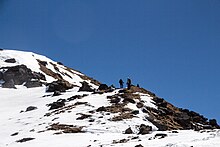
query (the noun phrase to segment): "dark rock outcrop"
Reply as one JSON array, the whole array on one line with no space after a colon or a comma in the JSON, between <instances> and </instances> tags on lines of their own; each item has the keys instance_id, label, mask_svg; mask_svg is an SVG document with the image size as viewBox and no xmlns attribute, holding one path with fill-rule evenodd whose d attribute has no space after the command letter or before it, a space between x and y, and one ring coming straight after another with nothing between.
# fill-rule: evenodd
<instances>
[{"instance_id":1,"label":"dark rock outcrop","mask_svg":"<svg viewBox=\"0 0 220 147\"><path fill-rule=\"evenodd\" d=\"M88 118L92 116L93 115L91 115L80 113L81 116L75 119L78 120L83 120Z\"/></svg>"},{"instance_id":2,"label":"dark rock outcrop","mask_svg":"<svg viewBox=\"0 0 220 147\"><path fill-rule=\"evenodd\" d=\"M161 139L167 137L167 134L162 133L158 133L153 137L156 138Z\"/></svg>"},{"instance_id":3,"label":"dark rock outcrop","mask_svg":"<svg viewBox=\"0 0 220 147\"><path fill-rule=\"evenodd\" d=\"M54 81L51 83L46 84L47 88L46 92L56 92L54 91L64 92L69 89L73 88L73 85L66 81L62 80L56 80L58 81Z\"/></svg>"},{"instance_id":4,"label":"dark rock outcrop","mask_svg":"<svg viewBox=\"0 0 220 147\"><path fill-rule=\"evenodd\" d=\"M100 84L100 85L98 89L99 90L108 90L110 88L105 84Z\"/></svg>"},{"instance_id":5,"label":"dark rock outcrop","mask_svg":"<svg viewBox=\"0 0 220 147\"><path fill-rule=\"evenodd\" d=\"M90 85L86 82L84 82L86 81L82 82L82 85L79 90L80 91L94 92L94 88L93 90Z\"/></svg>"},{"instance_id":6,"label":"dark rock outcrop","mask_svg":"<svg viewBox=\"0 0 220 147\"><path fill-rule=\"evenodd\" d=\"M36 138L27 137L29 138L24 138L16 141L16 142L21 143L33 140Z\"/></svg>"},{"instance_id":7,"label":"dark rock outcrop","mask_svg":"<svg viewBox=\"0 0 220 147\"><path fill-rule=\"evenodd\" d=\"M159 131L164 131L169 130L169 127L165 124L160 121L156 121L152 120L151 122L157 127Z\"/></svg>"},{"instance_id":8,"label":"dark rock outcrop","mask_svg":"<svg viewBox=\"0 0 220 147\"><path fill-rule=\"evenodd\" d=\"M16 63L16 60L13 58L9 58L11 59L6 59L5 62L10 63Z\"/></svg>"},{"instance_id":9,"label":"dark rock outcrop","mask_svg":"<svg viewBox=\"0 0 220 147\"><path fill-rule=\"evenodd\" d=\"M148 91L142 88L131 86L131 89L127 90L128 89L119 90L121 91L117 94L111 96L107 96L107 98L110 102L112 105L108 107L100 107L95 111L99 112L103 112L120 113L119 115L112 118L111 121L120 121L125 119L129 119L133 117L139 113L141 110L144 114L145 113L149 115L145 118L158 128L159 131L176 130L181 130L192 129L196 130L207 129L218 129L219 125L217 124L216 120L211 120L207 121L208 119L201 115L193 111L190 111L186 109L182 109L174 106L162 98L157 97L154 93ZM148 107L144 105L144 103L141 99L140 95L136 94L136 93L140 92L148 95L153 98L152 99L153 103L155 104L157 108ZM143 125L141 125L139 134L145 134L149 133L152 129L151 127L147 127ZM132 103L136 105L137 109L138 110L128 110L124 111L124 105L125 107L128 103Z\"/></svg>"},{"instance_id":10,"label":"dark rock outcrop","mask_svg":"<svg viewBox=\"0 0 220 147\"><path fill-rule=\"evenodd\" d=\"M2 88L16 88L15 85L14 81L15 80L11 79L6 81L2 84Z\"/></svg>"},{"instance_id":11,"label":"dark rock outcrop","mask_svg":"<svg viewBox=\"0 0 220 147\"><path fill-rule=\"evenodd\" d=\"M28 81L23 85L26 86L28 88L41 87L42 86L42 82L38 81Z\"/></svg>"},{"instance_id":12,"label":"dark rock outcrop","mask_svg":"<svg viewBox=\"0 0 220 147\"><path fill-rule=\"evenodd\" d=\"M171 130L175 129L176 130L180 129L182 130L195 129L193 130L210 129L215 129L219 127L217 123L218 122L212 121L211 123L207 121L208 119L198 113L197 113L193 111L189 111L188 109L184 109L178 108L167 102L164 99L154 96L153 99L158 108L159 109L152 109L148 108L147 112L151 114L151 119L148 121L151 121L160 131Z\"/></svg>"},{"instance_id":13,"label":"dark rock outcrop","mask_svg":"<svg viewBox=\"0 0 220 147\"><path fill-rule=\"evenodd\" d=\"M145 147L143 145L139 144L139 145L134 146L136 147Z\"/></svg>"},{"instance_id":14,"label":"dark rock outcrop","mask_svg":"<svg viewBox=\"0 0 220 147\"><path fill-rule=\"evenodd\" d=\"M95 111L100 112L104 111L104 112L108 110L103 106L101 107L100 107Z\"/></svg>"},{"instance_id":15,"label":"dark rock outcrop","mask_svg":"<svg viewBox=\"0 0 220 147\"><path fill-rule=\"evenodd\" d=\"M37 60L40 67L40 70L47 75L53 77L55 79L60 80L64 80L60 74L52 71L52 70L46 67L48 63L46 61L42 61L38 59Z\"/></svg>"},{"instance_id":16,"label":"dark rock outcrop","mask_svg":"<svg viewBox=\"0 0 220 147\"><path fill-rule=\"evenodd\" d=\"M107 99L111 100L110 101L110 103L117 104L121 101L121 100L122 99L117 96L107 96Z\"/></svg>"},{"instance_id":17,"label":"dark rock outcrop","mask_svg":"<svg viewBox=\"0 0 220 147\"><path fill-rule=\"evenodd\" d=\"M210 118L209 123L212 127L216 127L218 130L220 127L217 123L216 119L211 119Z\"/></svg>"},{"instance_id":18,"label":"dark rock outcrop","mask_svg":"<svg viewBox=\"0 0 220 147\"><path fill-rule=\"evenodd\" d=\"M123 102L126 103L130 103L128 102L135 104L135 100L131 98L124 98Z\"/></svg>"},{"instance_id":19,"label":"dark rock outcrop","mask_svg":"<svg viewBox=\"0 0 220 147\"><path fill-rule=\"evenodd\" d=\"M146 124L141 124L139 129L139 133L137 133L143 135L148 134L152 131L152 127L150 126L144 125Z\"/></svg>"},{"instance_id":20,"label":"dark rock outcrop","mask_svg":"<svg viewBox=\"0 0 220 147\"><path fill-rule=\"evenodd\" d=\"M42 66L47 66L48 63L46 61L42 61L38 59L37 62L38 60L39 64L44 65Z\"/></svg>"},{"instance_id":21,"label":"dark rock outcrop","mask_svg":"<svg viewBox=\"0 0 220 147\"><path fill-rule=\"evenodd\" d=\"M59 91L55 91L52 96L57 96L61 95L61 92Z\"/></svg>"},{"instance_id":22,"label":"dark rock outcrop","mask_svg":"<svg viewBox=\"0 0 220 147\"><path fill-rule=\"evenodd\" d=\"M57 124L52 124L48 130L59 131L60 131L60 132L56 134L69 133L81 133L85 131L82 131L82 128L84 127L71 125L63 124L55 123Z\"/></svg>"},{"instance_id":23,"label":"dark rock outcrop","mask_svg":"<svg viewBox=\"0 0 220 147\"><path fill-rule=\"evenodd\" d=\"M139 101L136 105L137 108L141 108L144 107L144 104L140 102Z\"/></svg>"},{"instance_id":24,"label":"dark rock outcrop","mask_svg":"<svg viewBox=\"0 0 220 147\"><path fill-rule=\"evenodd\" d=\"M36 110L38 108L34 106L29 106L28 108L27 106L26 112Z\"/></svg>"},{"instance_id":25,"label":"dark rock outcrop","mask_svg":"<svg viewBox=\"0 0 220 147\"><path fill-rule=\"evenodd\" d=\"M139 110L133 110L131 113L135 115L139 114Z\"/></svg>"},{"instance_id":26,"label":"dark rock outcrop","mask_svg":"<svg viewBox=\"0 0 220 147\"><path fill-rule=\"evenodd\" d=\"M86 96L89 96L86 94L82 94L84 95L76 95L72 96L69 98L67 98L68 101L72 101L76 99L80 99Z\"/></svg>"},{"instance_id":27,"label":"dark rock outcrop","mask_svg":"<svg viewBox=\"0 0 220 147\"><path fill-rule=\"evenodd\" d=\"M43 74L31 71L27 66L23 65L16 65L18 66L8 67L4 67L0 68L1 69L5 71L6 72L1 72L0 76L0 80L6 81L2 84L3 89L4 88L15 88L15 85L21 85L25 83L26 83L25 86L30 87L37 87L42 85L41 80L46 80L45 76Z\"/></svg>"},{"instance_id":28,"label":"dark rock outcrop","mask_svg":"<svg viewBox=\"0 0 220 147\"><path fill-rule=\"evenodd\" d=\"M120 96L122 99L124 98L123 102L126 103L130 102L136 104L137 108L143 110L141 111L148 114L148 115L147 119L153 124L161 131L172 130L181 130L192 129L196 130L207 129L215 129L219 128L219 126L216 121L217 120L209 120L202 115L193 111L191 111L187 109L182 109L174 106L170 103L166 101L162 98L157 97L155 94L149 91L139 87L131 86L131 90L126 90L120 91ZM148 95L153 98L152 99L157 107L157 109L145 106L144 107L144 103L138 102L139 97L133 93L140 92ZM137 102L135 100L136 98Z\"/></svg>"},{"instance_id":29,"label":"dark rock outcrop","mask_svg":"<svg viewBox=\"0 0 220 147\"><path fill-rule=\"evenodd\" d=\"M20 133L16 132L12 134L11 135L11 136L15 136L19 134Z\"/></svg>"},{"instance_id":30,"label":"dark rock outcrop","mask_svg":"<svg viewBox=\"0 0 220 147\"><path fill-rule=\"evenodd\" d=\"M129 127L130 128L126 129L124 133L127 134L133 134L133 132L131 128Z\"/></svg>"},{"instance_id":31,"label":"dark rock outcrop","mask_svg":"<svg viewBox=\"0 0 220 147\"><path fill-rule=\"evenodd\" d=\"M64 99L60 99L55 102L51 103L46 106L49 106L50 107L49 110L57 109L62 107L66 105L65 104L66 100Z\"/></svg>"}]
</instances>

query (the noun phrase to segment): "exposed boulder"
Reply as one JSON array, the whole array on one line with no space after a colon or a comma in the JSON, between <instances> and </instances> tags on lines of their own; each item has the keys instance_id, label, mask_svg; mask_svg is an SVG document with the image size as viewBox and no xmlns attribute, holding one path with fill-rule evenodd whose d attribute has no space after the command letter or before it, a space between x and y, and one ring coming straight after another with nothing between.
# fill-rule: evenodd
<instances>
[{"instance_id":1,"label":"exposed boulder","mask_svg":"<svg viewBox=\"0 0 220 147\"><path fill-rule=\"evenodd\" d=\"M99 90L108 90L110 88L105 84L100 84L100 85L98 89Z\"/></svg>"},{"instance_id":2,"label":"exposed boulder","mask_svg":"<svg viewBox=\"0 0 220 147\"><path fill-rule=\"evenodd\" d=\"M15 85L23 85L21 84L25 83L27 84L24 86L31 87L38 87L42 85L41 82L41 80L46 80L45 76L43 74L31 71L32 70L26 67L28 66L22 65L16 65L18 66L8 67L4 67L0 68L1 69L5 71L6 72L1 72L0 76L0 80L6 81L2 84L3 89L4 88L15 88ZM33 82L34 81L36 82Z\"/></svg>"},{"instance_id":3,"label":"exposed boulder","mask_svg":"<svg viewBox=\"0 0 220 147\"><path fill-rule=\"evenodd\" d=\"M46 106L49 106L50 107L49 110L57 109L62 107L66 105L65 104L66 100L64 99L60 99L55 102L51 103Z\"/></svg>"},{"instance_id":4,"label":"exposed boulder","mask_svg":"<svg viewBox=\"0 0 220 147\"><path fill-rule=\"evenodd\" d=\"M139 144L139 145L134 146L136 147L145 147L143 145Z\"/></svg>"},{"instance_id":5,"label":"exposed boulder","mask_svg":"<svg viewBox=\"0 0 220 147\"><path fill-rule=\"evenodd\" d=\"M6 81L2 84L2 88L16 88L15 85L14 81L15 80L12 79L8 80L6 83Z\"/></svg>"},{"instance_id":6,"label":"exposed boulder","mask_svg":"<svg viewBox=\"0 0 220 147\"><path fill-rule=\"evenodd\" d=\"M139 129L139 133L137 133L143 135L148 134L152 131L152 127L150 126L144 125L146 124L141 124Z\"/></svg>"},{"instance_id":7,"label":"exposed boulder","mask_svg":"<svg viewBox=\"0 0 220 147\"><path fill-rule=\"evenodd\" d=\"M99 112L106 111L108 110L103 106L101 107L100 107L95 111Z\"/></svg>"},{"instance_id":8,"label":"exposed boulder","mask_svg":"<svg viewBox=\"0 0 220 147\"><path fill-rule=\"evenodd\" d=\"M40 62L38 63L44 66L46 66L48 64L47 61L42 61L38 59L37 61Z\"/></svg>"},{"instance_id":9,"label":"exposed boulder","mask_svg":"<svg viewBox=\"0 0 220 147\"><path fill-rule=\"evenodd\" d=\"M82 82L82 85L79 90L80 91L94 92L94 88L93 90L90 85L86 82L84 82L86 81Z\"/></svg>"},{"instance_id":10,"label":"exposed boulder","mask_svg":"<svg viewBox=\"0 0 220 147\"><path fill-rule=\"evenodd\" d=\"M69 89L73 88L73 85L66 81L62 80L59 80L55 81L51 82L53 83L49 83L45 86L47 86L47 88L46 92L56 92L54 91L64 92Z\"/></svg>"},{"instance_id":11,"label":"exposed boulder","mask_svg":"<svg viewBox=\"0 0 220 147\"><path fill-rule=\"evenodd\" d=\"M155 99L153 99L155 103L160 104L158 103L163 103L164 101L164 99L163 98L155 97L153 98Z\"/></svg>"},{"instance_id":12,"label":"exposed boulder","mask_svg":"<svg viewBox=\"0 0 220 147\"><path fill-rule=\"evenodd\" d=\"M57 64L62 65L64 64L61 62L57 62Z\"/></svg>"},{"instance_id":13,"label":"exposed boulder","mask_svg":"<svg viewBox=\"0 0 220 147\"><path fill-rule=\"evenodd\" d=\"M209 122L210 125L217 128L220 128L220 127L217 123L216 119L210 119Z\"/></svg>"},{"instance_id":14,"label":"exposed boulder","mask_svg":"<svg viewBox=\"0 0 220 147\"><path fill-rule=\"evenodd\" d=\"M23 85L26 86L28 88L41 87L42 86L42 82L38 81L28 81Z\"/></svg>"},{"instance_id":15,"label":"exposed boulder","mask_svg":"<svg viewBox=\"0 0 220 147\"><path fill-rule=\"evenodd\" d=\"M59 91L55 91L52 96L57 96L61 95L61 92Z\"/></svg>"},{"instance_id":16,"label":"exposed boulder","mask_svg":"<svg viewBox=\"0 0 220 147\"><path fill-rule=\"evenodd\" d=\"M11 135L11 136L15 136L19 134L20 133L16 132L12 134Z\"/></svg>"},{"instance_id":17,"label":"exposed boulder","mask_svg":"<svg viewBox=\"0 0 220 147\"><path fill-rule=\"evenodd\" d=\"M167 137L167 134L162 133L158 133L153 137L156 138L161 139Z\"/></svg>"},{"instance_id":18,"label":"exposed boulder","mask_svg":"<svg viewBox=\"0 0 220 147\"><path fill-rule=\"evenodd\" d=\"M68 101L72 101L76 99L80 99L89 95L85 94L82 94L84 95L76 95L72 96L69 98L67 98Z\"/></svg>"},{"instance_id":19,"label":"exposed boulder","mask_svg":"<svg viewBox=\"0 0 220 147\"><path fill-rule=\"evenodd\" d=\"M27 106L26 112L30 111L35 110L38 108L34 106L29 106L28 108Z\"/></svg>"},{"instance_id":20,"label":"exposed boulder","mask_svg":"<svg viewBox=\"0 0 220 147\"><path fill-rule=\"evenodd\" d=\"M98 90L97 88L97 92L96 90L95 93L99 93L102 94L104 92L113 92L115 88L112 86L109 87L108 85L104 84L100 84Z\"/></svg>"},{"instance_id":21,"label":"exposed boulder","mask_svg":"<svg viewBox=\"0 0 220 147\"><path fill-rule=\"evenodd\" d=\"M189 115L187 113L183 112L184 113L175 113L174 121L175 121L179 124L181 124L179 125L185 129L191 129L191 125L190 121L191 119Z\"/></svg>"},{"instance_id":22,"label":"exposed boulder","mask_svg":"<svg viewBox=\"0 0 220 147\"><path fill-rule=\"evenodd\" d=\"M131 113L135 115L139 114L139 110L133 110Z\"/></svg>"},{"instance_id":23,"label":"exposed boulder","mask_svg":"<svg viewBox=\"0 0 220 147\"><path fill-rule=\"evenodd\" d=\"M88 118L92 116L93 115L91 115L80 113L81 116L75 119L78 120L83 120Z\"/></svg>"},{"instance_id":24,"label":"exposed boulder","mask_svg":"<svg viewBox=\"0 0 220 147\"><path fill-rule=\"evenodd\" d=\"M33 140L36 138L27 137L29 138L24 138L16 141L16 142L21 143Z\"/></svg>"},{"instance_id":25,"label":"exposed boulder","mask_svg":"<svg viewBox=\"0 0 220 147\"><path fill-rule=\"evenodd\" d=\"M121 139L119 140L113 140L112 144L113 143L114 144L122 143L126 143L130 140L128 139Z\"/></svg>"},{"instance_id":26,"label":"exposed boulder","mask_svg":"<svg viewBox=\"0 0 220 147\"><path fill-rule=\"evenodd\" d=\"M135 104L135 100L131 98L124 98L123 102L126 103L130 103L128 102Z\"/></svg>"},{"instance_id":27,"label":"exposed boulder","mask_svg":"<svg viewBox=\"0 0 220 147\"><path fill-rule=\"evenodd\" d=\"M124 93L128 90L124 89L122 89L118 91L120 92L118 93Z\"/></svg>"},{"instance_id":28,"label":"exposed boulder","mask_svg":"<svg viewBox=\"0 0 220 147\"><path fill-rule=\"evenodd\" d=\"M138 102L136 105L137 108L141 108L145 106L144 105L142 102Z\"/></svg>"},{"instance_id":29,"label":"exposed boulder","mask_svg":"<svg viewBox=\"0 0 220 147\"><path fill-rule=\"evenodd\" d=\"M131 128L129 127L130 128L126 129L124 133L127 134L133 134L133 132Z\"/></svg>"},{"instance_id":30,"label":"exposed boulder","mask_svg":"<svg viewBox=\"0 0 220 147\"><path fill-rule=\"evenodd\" d=\"M10 63L16 63L16 60L13 58L9 58L11 59L6 59L5 62Z\"/></svg>"},{"instance_id":31,"label":"exposed boulder","mask_svg":"<svg viewBox=\"0 0 220 147\"><path fill-rule=\"evenodd\" d=\"M121 101L121 100L122 99L117 96L107 96L107 99L111 100L110 101L110 103L117 104Z\"/></svg>"},{"instance_id":32,"label":"exposed boulder","mask_svg":"<svg viewBox=\"0 0 220 147\"><path fill-rule=\"evenodd\" d=\"M158 131L165 131L169 130L169 126L168 126L161 121L151 120L149 121L152 122L158 129Z\"/></svg>"}]
</instances>

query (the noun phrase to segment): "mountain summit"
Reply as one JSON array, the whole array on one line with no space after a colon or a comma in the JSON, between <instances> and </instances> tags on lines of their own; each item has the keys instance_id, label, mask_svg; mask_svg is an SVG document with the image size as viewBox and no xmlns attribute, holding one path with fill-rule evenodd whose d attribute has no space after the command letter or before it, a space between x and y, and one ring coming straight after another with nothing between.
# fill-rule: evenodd
<instances>
[{"instance_id":1,"label":"mountain summit","mask_svg":"<svg viewBox=\"0 0 220 147\"><path fill-rule=\"evenodd\" d=\"M96 80L91 78L80 72L65 66L61 62L56 62L44 56L29 52L10 50L0 50L0 112L1 116L0 120L0 147L11 147L46 146L51 145L55 147L61 147L65 146L70 147L103 146L129 146L133 147L152 146L158 147L159 146L184 146L188 147L193 146L220 146L220 128L215 119L208 119L198 113L189 110L176 107L162 98L157 97L155 94L143 88L140 88L132 85L130 89L124 88L119 89L103 84Z\"/></svg>"},{"instance_id":2,"label":"mountain summit","mask_svg":"<svg viewBox=\"0 0 220 147\"><path fill-rule=\"evenodd\" d=\"M0 53L0 80L2 80L2 87L5 88L17 88L14 86L25 84L23 85L29 88L42 86L42 84L44 84L59 80L63 81L69 84L73 87L79 87L83 81L87 81L90 85L91 87L96 88L100 84L99 82L94 80L75 70L69 68L65 66L60 62L55 62L44 56L29 52L18 51L10 50L2 50Z\"/></svg>"}]
</instances>

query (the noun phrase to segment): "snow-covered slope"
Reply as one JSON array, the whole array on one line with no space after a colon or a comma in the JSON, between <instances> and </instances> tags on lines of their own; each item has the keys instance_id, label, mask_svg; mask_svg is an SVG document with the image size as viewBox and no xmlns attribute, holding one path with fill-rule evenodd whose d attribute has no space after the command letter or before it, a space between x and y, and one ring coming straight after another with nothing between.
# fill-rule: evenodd
<instances>
[{"instance_id":1,"label":"snow-covered slope","mask_svg":"<svg viewBox=\"0 0 220 147\"><path fill-rule=\"evenodd\" d=\"M45 83L41 87L29 88L25 87L24 84L16 85L16 88L0 88L0 147L40 147L52 146L57 147L101 147L113 146L136 147L146 146L157 147L205 147L220 147L220 130L216 129L214 124L209 122L204 122L202 117L193 112L186 112L157 97L152 93L144 89L133 86L130 90L126 89L115 89L108 87L101 88L101 84L81 73L57 63L43 56L27 52L4 50L0 52L0 71L5 73L8 67L13 67L21 64L25 65L34 72L44 74L46 78ZM39 60L47 63L46 67L55 73L60 74L62 78L58 79L66 81L76 86L57 94L57 91L46 92L49 83L58 80L41 70ZM197 131L189 130L172 130L172 128L183 129L189 127L188 124L194 125L191 128L197 128ZM4 62L8 59L14 58L16 62L12 63ZM186 120L185 126L181 123ZM158 131L166 128L167 131Z\"/></svg>"},{"instance_id":2,"label":"snow-covered slope","mask_svg":"<svg viewBox=\"0 0 220 147\"><path fill-rule=\"evenodd\" d=\"M140 144L144 146L161 147L175 146L176 147L200 147L204 146L217 147L220 145L220 130L205 130L195 131L191 130L185 131L155 131L158 129L149 122L143 119L146 114L140 113L137 118L134 118L121 121L111 121L109 120L118 114L111 114L95 112L91 112L102 106L109 106L110 104L107 100L107 96L113 95L117 93L117 90L107 94L93 94L86 92L78 92L73 89L57 97L53 97L49 93L45 98L45 87L27 89L27 88L22 87L18 89L0 89L1 96L0 111L1 116L0 119L0 146L3 147L9 146L10 147L30 147L28 146L44 147L51 145L55 147L64 147L62 146L71 147L85 147L90 145L95 147L101 146L116 146L133 147ZM58 109L62 112L51 110L49 112L47 104L54 102L61 98L64 99L69 98L75 95L82 95L84 94L89 95L80 99L76 99L67 103L65 109ZM53 130L49 130L50 126L56 124L74 125L76 128L83 127L82 132L76 133L71 133L71 126L69 127L70 132L66 133L62 132L66 130L61 127ZM138 126L143 123L153 127L153 131L149 134L143 135L138 135ZM134 132L133 134L124 134L124 131L130 126ZM144 98L149 105L154 107L154 104L150 103L151 99L150 97L144 96ZM32 140L21 143L16 142L25 138L34 138ZM34 106L38 108L35 110L25 112L29 106ZM83 119L76 119L83 115L80 114L92 115L90 117ZM129 105L125 107L132 108L133 106ZM162 138L163 134L168 135L164 138ZM51 113L51 115L46 115L47 113ZM73 107L70 109L67 107Z\"/></svg>"},{"instance_id":3,"label":"snow-covered slope","mask_svg":"<svg viewBox=\"0 0 220 147\"><path fill-rule=\"evenodd\" d=\"M19 65L24 65L26 66L34 72L38 73L42 73L45 77L47 83L54 81L58 79L57 77L60 77L68 82L77 86L81 86L81 82L86 81L84 80L82 79L87 77L83 74L79 72L69 68L65 66L60 63L55 62L48 58L44 56L40 55L30 52L19 51L13 50L4 50L0 51L0 71L3 71L4 67L13 67ZM92 84L88 76L86 82L87 80L93 87L97 88L97 85Z\"/></svg>"}]
</instances>

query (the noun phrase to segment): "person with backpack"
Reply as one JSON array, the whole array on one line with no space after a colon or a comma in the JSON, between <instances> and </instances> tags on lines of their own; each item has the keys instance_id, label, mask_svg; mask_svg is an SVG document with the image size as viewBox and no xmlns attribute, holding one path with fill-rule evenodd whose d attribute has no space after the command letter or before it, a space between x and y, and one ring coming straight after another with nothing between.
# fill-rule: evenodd
<instances>
[{"instance_id":1,"label":"person with backpack","mask_svg":"<svg viewBox=\"0 0 220 147\"><path fill-rule=\"evenodd\" d=\"M131 79L129 78L127 78L127 89L129 90L131 87Z\"/></svg>"},{"instance_id":2,"label":"person with backpack","mask_svg":"<svg viewBox=\"0 0 220 147\"><path fill-rule=\"evenodd\" d=\"M124 83L122 79L119 80L120 88L123 88L123 85Z\"/></svg>"}]
</instances>

